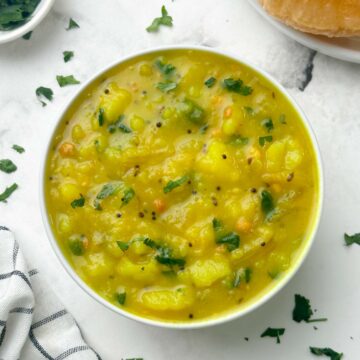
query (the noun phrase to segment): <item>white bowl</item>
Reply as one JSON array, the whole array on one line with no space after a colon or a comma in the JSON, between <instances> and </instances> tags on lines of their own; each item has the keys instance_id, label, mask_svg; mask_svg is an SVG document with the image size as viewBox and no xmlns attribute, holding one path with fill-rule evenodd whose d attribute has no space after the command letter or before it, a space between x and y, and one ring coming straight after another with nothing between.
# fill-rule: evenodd
<instances>
[{"instance_id":1,"label":"white bowl","mask_svg":"<svg viewBox=\"0 0 360 360\"><path fill-rule=\"evenodd\" d=\"M34 12L28 21L22 25L13 29L9 30L0 30L0 44L12 41L26 34L34 29L44 18L48 13L56 0L42 0L38 5Z\"/></svg>"},{"instance_id":2,"label":"white bowl","mask_svg":"<svg viewBox=\"0 0 360 360\"><path fill-rule=\"evenodd\" d=\"M206 327L224 323L231 320L238 318L254 310L269 300L285 286L298 270L304 261L312 245L319 225L323 204L323 193L324 189L322 163L320 154L316 139L309 123L304 114L295 101L288 93L283 86L278 83L275 79L257 67L253 65L236 55L230 53L201 46L178 46L165 46L142 51L125 57L106 67L81 86L74 97L59 116L48 142L41 162L40 185L40 203L42 216L46 231L52 246L58 258L66 270L79 286L92 297L109 309L128 318L147 324L165 328L180 329L190 329ZM170 322L150 319L139 316L123 310L107 301L99 295L84 282L76 273L66 259L59 246L51 228L46 208L45 199L45 189L46 167L47 156L52 145L52 139L63 117L68 109L87 86L112 68L130 59L146 54L174 49L189 50L197 50L222 55L230 58L253 69L264 77L288 99L292 105L298 112L309 135L314 149L318 169L319 187L319 192L317 210L312 230L308 238L304 242L301 252L292 266L280 280L267 292L262 296L260 296L246 308L223 314L215 318L198 320L186 323Z\"/></svg>"}]
</instances>

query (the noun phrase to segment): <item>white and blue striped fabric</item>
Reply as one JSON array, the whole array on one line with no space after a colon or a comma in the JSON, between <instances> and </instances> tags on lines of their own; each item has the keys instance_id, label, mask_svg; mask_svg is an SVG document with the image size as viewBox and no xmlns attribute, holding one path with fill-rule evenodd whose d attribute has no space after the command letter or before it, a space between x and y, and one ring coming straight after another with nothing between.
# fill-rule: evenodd
<instances>
[{"instance_id":1,"label":"white and blue striped fabric","mask_svg":"<svg viewBox=\"0 0 360 360\"><path fill-rule=\"evenodd\" d=\"M74 319L62 306L40 277L37 270L28 270L21 252L12 232L0 225L0 360L61 360L65 359L72 360L101 360L100 356L88 345L86 344Z\"/></svg>"}]
</instances>

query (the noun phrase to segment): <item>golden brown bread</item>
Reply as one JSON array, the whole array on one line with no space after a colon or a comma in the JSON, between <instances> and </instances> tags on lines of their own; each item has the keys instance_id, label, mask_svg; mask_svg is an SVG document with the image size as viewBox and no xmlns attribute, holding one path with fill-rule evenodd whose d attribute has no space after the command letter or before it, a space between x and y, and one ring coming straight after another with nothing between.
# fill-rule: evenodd
<instances>
[{"instance_id":1,"label":"golden brown bread","mask_svg":"<svg viewBox=\"0 0 360 360\"><path fill-rule=\"evenodd\" d=\"M333 37L339 37L360 36L360 0L259 0L266 11L283 22L301 31Z\"/></svg>"}]
</instances>

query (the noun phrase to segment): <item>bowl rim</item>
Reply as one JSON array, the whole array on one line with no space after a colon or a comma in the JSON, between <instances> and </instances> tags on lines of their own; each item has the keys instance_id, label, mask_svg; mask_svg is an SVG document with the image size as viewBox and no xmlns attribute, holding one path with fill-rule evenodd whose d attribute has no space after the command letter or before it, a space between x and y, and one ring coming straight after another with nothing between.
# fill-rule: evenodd
<instances>
[{"instance_id":1,"label":"bowl rim","mask_svg":"<svg viewBox=\"0 0 360 360\"><path fill-rule=\"evenodd\" d=\"M34 12L29 20L22 25L13 29L9 30L0 30L0 45L17 39L31 31L44 19L54 4L55 0L41 0Z\"/></svg>"},{"instance_id":2,"label":"bowl rim","mask_svg":"<svg viewBox=\"0 0 360 360\"><path fill-rule=\"evenodd\" d=\"M297 272L305 260L313 244L319 225L323 208L324 188L323 165L319 147L314 133L306 116L298 104L281 84L266 72L242 57L233 53L219 49L215 49L199 45L165 45L134 52L121 58L104 67L79 87L76 92L66 104L54 124L49 137L46 143L46 147L41 160L40 169L40 189L39 193L40 199L40 206L42 218L52 248L61 264L74 281L89 295L107 308L130 319L137 321L144 324L163 328L178 329L197 329L222 324L235 319L242 317L256 309L271 299L285 287ZM261 75L283 94L293 107L298 113L307 132L314 150L317 164L318 178L318 204L312 228L297 260L278 282L270 288L270 290L253 301L249 306L237 311L230 311L216 317L203 319L187 323L183 322L170 322L142 317L121 309L112 304L98 294L80 278L65 257L60 248L51 228L49 218L46 210L45 195L45 182L47 158L54 135L68 109L85 89L105 73L122 63L137 57L148 54L171 50L187 50L202 51L227 57L243 65L248 67Z\"/></svg>"}]
</instances>

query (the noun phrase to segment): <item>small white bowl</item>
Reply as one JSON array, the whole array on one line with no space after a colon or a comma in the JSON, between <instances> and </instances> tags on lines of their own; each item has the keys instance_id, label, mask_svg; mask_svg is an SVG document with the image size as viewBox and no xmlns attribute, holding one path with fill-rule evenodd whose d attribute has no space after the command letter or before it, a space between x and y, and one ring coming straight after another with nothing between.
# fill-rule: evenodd
<instances>
[{"instance_id":1,"label":"small white bowl","mask_svg":"<svg viewBox=\"0 0 360 360\"><path fill-rule=\"evenodd\" d=\"M27 22L20 26L10 30L0 30L0 44L9 42L21 37L31 31L43 20L50 10L54 4L55 0L42 0L38 5L34 12L30 17L30 18Z\"/></svg>"},{"instance_id":2,"label":"small white bowl","mask_svg":"<svg viewBox=\"0 0 360 360\"><path fill-rule=\"evenodd\" d=\"M52 247L61 263L77 284L86 292L97 301L116 313L145 324L164 328L179 329L193 329L213 326L227 322L243 316L254 310L271 299L276 294L286 285L295 274L303 263L313 243L319 224L322 211L324 191L322 162L318 145L315 136L305 115L295 101L288 93L285 88L281 85L271 76L256 66L236 55L224 51L216 50L204 46L180 45L165 46L142 51L123 58L107 66L81 86L70 102L62 112L55 123L54 128L49 138L41 161L40 178L40 204L43 221ZM65 114L70 107L87 86L98 79L111 69L124 62L142 55L175 49L182 50L195 50L222 55L234 60L252 69L260 74L265 78L286 97L299 114L301 120L308 133L315 152L315 159L317 163L318 173L318 190L319 192L316 212L311 232L300 250L296 260L282 278L265 293L258 295L247 307L224 313L217 317L188 322L172 322L150 319L139 316L126 311L112 304L103 298L92 289L78 276L65 257L60 248L51 228L46 208L45 197L45 186L47 157L52 145L53 137Z\"/></svg>"}]
</instances>

